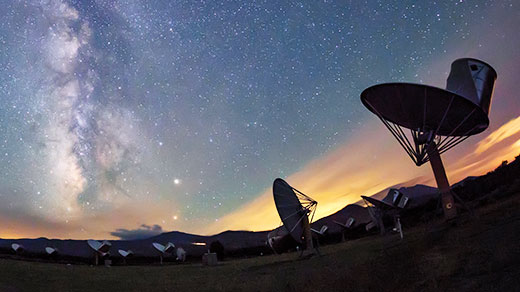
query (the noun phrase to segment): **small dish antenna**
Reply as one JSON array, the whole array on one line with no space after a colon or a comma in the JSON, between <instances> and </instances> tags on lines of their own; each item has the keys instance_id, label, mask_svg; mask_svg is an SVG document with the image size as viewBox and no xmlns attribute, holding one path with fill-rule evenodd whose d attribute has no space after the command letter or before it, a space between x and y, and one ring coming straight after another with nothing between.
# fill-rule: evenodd
<instances>
[{"instance_id":1,"label":"small dish antenna","mask_svg":"<svg viewBox=\"0 0 520 292\"><path fill-rule=\"evenodd\" d=\"M363 196L361 196L367 206L370 215L372 219L373 224L379 227L381 235L385 234L386 230L383 221L383 217L386 215L392 216L394 220L394 226L393 230L400 234L401 240L403 237L402 226L400 220L400 212L404 209L398 205L388 203L388 202L378 200L374 198ZM389 191L392 192L392 190Z\"/></svg>"},{"instance_id":2,"label":"small dish antenna","mask_svg":"<svg viewBox=\"0 0 520 292\"><path fill-rule=\"evenodd\" d=\"M407 83L387 83L375 85L364 90L361 94L361 101L372 113L376 114L400 144L417 166L430 162L440 193L445 218L448 220L456 217L457 213L453 196L440 155L457 145L471 136L483 132L489 126L489 112L497 73L489 64L476 59L465 58L456 60L452 63L450 74L447 80L446 90L426 85Z\"/></svg>"},{"instance_id":3,"label":"small dish antenna","mask_svg":"<svg viewBox=\"0 0 520 292\"><path fill-rule=\"evenodd\" d=\"M58 249L57 248L49 247L45 247L45 250L48 255L54 255L58 253Z\"/></svg>"},{"instance_id":4,"label":"small dish antenna","mask_svg":"<svg viewBox=\"0 0 520 292\"><path fill-rule=\"evenodd\" d=\"M134 254L132 250L126 250L128 251L120 249L119 248L118 253L123 257L123 261L125 265L126 263L126 259L132 257Z\"/></svg>"},{"instance_id":5,"label":"small dish antenna","mask_svg":"<svg viewBox=\"0 0 520 292\"><path fill-rule=\"evenodd\" d=\"M407 206L409 201L410 201L409 197L406 196L398 190L396 189L390 189L390 192L389 190L392 200L392 201L393 206L403 209Z\"/></svg>"},{"instance_id":6,"label":"small dish antenna","mask_svg":"<svg viewBox=\"0 0 520 292\"><path fill-rule=\"evenodd\" d=\"M170 242L165 246L159 243L155 242L151 244L154 246L153 247L160 253L160 264L164 263L163 262L163 256L167 254L171 254L175 249L175 245L174 244Z\"/></svg>"},{"instance_id":7,"label":"small dish antenna","mask_svg":"<svg viewBox=\"0 0 520 292\"><path fill-rule=\"evenodd\" d=\"M99 256L103 257L109 254L110 246L111 248L111 244L110 242L105 240L101 242L96 240L89 239L87 242L90 247L94 250L95 254L95 265L97 266L99 262Z\"/></svg>"},{"instance_id":8,"label":"small dish antenna","mask_svg":"<svg viewBox=\"0 0 520 292\"><path fill-rule=\"evenodd\" d=\"M321 236L324 236L326 233L328 229L328 226L327 225L323 225L320 229L321 230L318 230L311 228L311 231Z\"/></svg>"},{"instance_id":9,"label":"small dish antenna","mask_svg":"<svg viewBox=\"0 0 520 292\"><path fill-rule=\"evenodd\" d=\"M350 229L353 225L355 222L355 218L351 217L349 217L345 223L342 223L335 220L333 222L338 225L344 229Z\"/></svg>"},{"instance_id":10,"label":"small dish antenna","mask_svg":"<svg viewBox=\"0 0 520 292\"><path fill-rule=\"evenodd\" d=\"M276 207L282 222L285 229L303 251L305 250L309 253L313 253L313 249L314 249L310 224L312 221L317 206L317 202L308 196L296 189L290 186L287 182L280 178L277 178L273 184L273 195Z\"/></svg>"},{"instance_id":11,"label":"small dish antenna","mask_svg":"<svg viewBox=\"0 0 520 292\"><path fill-rule=\"evenodd\" d=\"M24 251L24 247L20 244L16 243L14 243L11 245L12 249L16 252L14 253L19 253Z\"/></svg>"},{"instance_id":12,"label":"small dish antenna","mask_svg":"<svg viewBox=\"0 0 520 292\"><path fill-rule=\"evenodd\" d=\"M120 249L119 248L118 253L124 258L125 258L133 256L133 251L129 250L127 251Z\"/></svg>"},{"instance_id":13,"label":"small dish antenna","mask_svg":"<svg viewBox=\"0 0 520 292\"><path fill-rule=\"evenodd\" d=\"M176 260L179 261L185 262L186 258L186 252L182 247L178 247L176 251L176 256L177 254Z\"/></svg>"},{"instance_id":14,"label":"small dish antenna","mask_svg":"<svg viewBox=\"0 0 520 292\"><path fill-rule=\"evenodd\" d=\"M353 226L355 222L356 221L354 217L349 217L345 223L342 223L338 221L334 220L333 221L333 222L341 227L342 231L341 233L342 235L341 242L345 241L345 232L353 227Z\"/></svg>"}]
</instances>

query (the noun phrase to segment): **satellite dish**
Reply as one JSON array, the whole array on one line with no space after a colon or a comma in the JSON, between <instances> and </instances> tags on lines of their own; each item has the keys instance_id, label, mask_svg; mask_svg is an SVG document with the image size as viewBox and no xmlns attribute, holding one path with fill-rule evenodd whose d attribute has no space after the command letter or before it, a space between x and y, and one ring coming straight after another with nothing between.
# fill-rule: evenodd
<instances>
[{"instance_id":1,"label":"satellite dish","mask_svg":"<svg viewBox=\"0 0 520 292\"><path fill-rule=\"evenodd\" d=\"M95 254L95 264L98 265L99 258L100 254L103 257L109 254L110 246L111 248L111 244L110 242L105 240L101 242L96 240L88 239L90 240L87 240L88 245L94 250Z\"/></svg>"},{"instance_id":2,"label":"satellite dish","mask_svg":"<svg viewBox=\"0 0 520 292\"><path fill-rule=\"evenodd\" d=\"M403 195L397 205L398 208L404 209L407 205L409 201L409 197L404 196Z\"/></svg>"},{"instance_id":3,"label":"satellite dish","mask_svg":"<svg viewBox=\"0 0 520 292\"><path fill-rule=\"evenodd\" d=\"M165 246L159 243L154 242L153 244L152 242L153 247L157 250L162 253L164 253L165 247Z\"/></svg>"},{"instance_id":4,"label":"satellite dish","mask_svg":"<svg viewBox=\"0 0 520 292\"><path fill-rule=\"evenodd\" d=\"M160 254L160 261L161 265L163 262L163 255L166 254L170 254L175 250L175 246L174 244L170 242L165 246L159 243L155 242L151 244L153 245L153 246Z\"/></svg>"},{"instance_id":5,"label":"satellite dish","mask_svg":"<svg viewBox=\"0 0 520 292\"><path fill-rule=\"evenodd\" d=\"M385 234L385 228L383 220L383 217L387 215L393 217L394 222L394 226L393 230L399 232L401 239L403 238L402 227L400 220L400 212L403 210L404 206L402 207L395 203L393 204L373 198L364 196L361 196L366 204L374 225L379 227L381 234ZM406 198L405 206L408 198L407 197L401 197ZM390 190L391 193L394 190Z\"/></svg>"},{"instance_id":6,"label":"satellite dish","mask_svg":"<svg viewBox=\"0 0 520 292\"><path fill-rule=\"evenodd\" d=\"M273 184L273 195L276 207L284 227L287 232L294 240L297 244L306 250L312 251L313 247L312 237L310 223L312 221L317 204L318 203L314 200L291 186L281 178L277 178ZM311 217L309 221L309 216Z\"/></svg>"},{"instance_id":7,"label":"satellite dish","mask_svg":"<svg viewBox=\"0 0 520 292\"><path fill-rule=\"evenodd\" d=\"M361 196L367 206L368 211L371 218L372 222L371 226L378 226L381 235L385 235L385 227L383 222L384 212L391 209L395 208L393 205L370 197Z\"/></svg>"},{"instance_id":8,"label":"satellite dish","mask_svg":"<svg viewBox=\"0 0 520 292\"><path fill-rule=\"evenodd\" d=\"M175 249L175 245L173 243L169 242L168 243L165 247L164 249L164 253L168 253L169 254L173 253L173 252Z\"/></svg>"},{"instance_id":9,"label":"satellite dish","mask_svg":"<svg viewBox=\"0 0 520 292\"><path fill-rule=\"evenodd\" d=\"M24 247L20 244L16 243L13 243L11 246L13 250L17 253L22 252L24 251Z\"/></svg>"},{"instance_id":10,"label":"satellite dish","mask_svg":"<svg viewBox=\"0 0 520 292\"><path fill-rule=\"evenodd\" d=\"M327 225L323 225L319 231L315 229L311 228L312 231L321 236L324 236L328 229L328 226Z\"/></svg>"},{"instance_id":11,"label":"satellite dish","mask_svg":"<svg viewBox=\"0 0 520 292\"><path fill-rule=\"evenodd\" d=\"M121 256L125 258L133 256L134 252L133 254L133 251L129 250L127 251L120 249L119 248L118 252Z\"/></svg>"},{"instance_id":12,"label":"satellite dish","mask_svg":"<svg viewBox=\"0 0 520 292\"><path fill-rule=\"evenodd\" d=\"M176 260L184 262L186 259L186 252L183 248L179 247L176 251L176 256L177 254Z\"/></svg>"},{"instance_id":13,"label":"satellite dish","mask_svg":"<svg viewBox=\"0 0 520 292\"><path fill-rule=\"evenodd\" d=\"M53 255L57 254L58 250L56 248L50 247L46 247L45 250L48 255Z\"/></svg>"},{"instance_id":14,"label":"satellite dish","mask_svg":"<svg viewBox=\"0 0 520 292\"><path fill-rule=\"evenodd\" d=\"M355 221L355 218L351 217L347 220L346 225L346 227L349 228L351 228L353 225Z\"/></svg>"},{"instance_id":15,"label":"satellite dish","mask_svg":"<svg viewBox=\"0 0 520 292\"><path fill-rule=\"evenodd\" d=\"M334 220L333 222L338 225L345 229L350 229L353 225L355 222L355 218L351 217L349 217L346 222L347 223L342 223Z\"/></svg>"},{"instance_id":16,"label":"satellite dish","mask_svg":"<svg viewBox=\"0 0 520 292\"><path fill-rule=\"evenodd\" d=\"M402 209L404 209L407 205L410 199L410 198L406 196L401 192L399 190L395 189L391 188L393 189L390 189L387 195L382 201L385 202L391 201L391 204L395 207Z\"/></svg>"},{"instance_id":17,"label":"satellite dish","mask_svg":"<svg viewBox=\"0 0 520 292\"><path fill-rule=\"evenodd\" d=\"M472 135L480 133L488 127L489 123L488 117L495 81L497 77L496 71L489 64L476 59L464 58L453 61L447 83L446 90L426 85L406 83L387 83L375 85L364 90L361 94L361 101L372 113L376 114L397 140L417 166L421 165L429 161L433 170L441 196L445 219L453 219L457 214L451 190L440 155L457 145Z\"/></svg>"},{"instance_id":18,"label":"satellite dish","mask_svg":"<svg viewBox=\"0 0 520 292\"><path fill-rule=\"evenodd\" d=\"M99 253L104 254L108 253L109 250L111 246L111 244L110 242L105 240L101 242L99 241L90 239L90 240L87 241L88 245L94 250Z\"/></svg>"},{"instance_id":19,"label":"satellite dish","mask_svg":"<svg viewBox=\"0 0 520 292\"><path fill-rule=\"evenodd\" d=\"M125 251L126 250L119 249L118 252L123 258L123 263L126 264L126 259L133 256L134 255L133 251L129 250Z\"/></svg>"},{"instance_id":20,"label":"satellite dish","mask_svg":"<svg viewBox=\"0 0 520 292\"><path fill-rule=\"evenodd\" d=\"M341 240L342 242L345 241L345 234L346 230L348 230L352 228L356 220L354 217L349 217L345 223L342 223L335 220L333 220L334 223L340 226L342 230L341 235L342 235Z\"/></svg>"}]
</instances>

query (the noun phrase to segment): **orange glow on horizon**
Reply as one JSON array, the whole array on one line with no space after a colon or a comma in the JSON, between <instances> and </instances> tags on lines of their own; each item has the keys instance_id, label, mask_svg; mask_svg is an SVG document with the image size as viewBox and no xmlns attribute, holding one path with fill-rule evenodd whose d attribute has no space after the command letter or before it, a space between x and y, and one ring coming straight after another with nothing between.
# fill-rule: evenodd
<instances>
[{"instance_id":1,"label":"orange glow on horizon","mask_svg":"<svg viewBox=\"0 0 520 292\"><path fill-rule=\"evenodd\" d=\"M359 130L362 134L354 141L349 141L326 154L310 162L300 170L285 178L291 185L316 200L318 204L314 220L330 215L349 204L359 202L361 195L386 195L385 190L396 185L407 186L418 184L435 185L429 164L418 167L411 161L382 124L374 122ZM0 213L0 238L38 238L36 237L87 239L116 239L108 233L118 228L134 229L142 224L159 224L166 230L177 230L204 235L216 234L225 230L248 230L255 231L268 230L279 226L280 220L274 204L270 184L257 198L209 225L199 222L171 219L171 202L164 204L149 201L135 202L130 200L118 206L110 212L62 223L55 222L48 226L42 223L27 222ZM482 175L495 168L504 160L510 161L520 153L520 116L509 121L486 136L482 134L472 138L445 154L443 158L449 179L452 184L468 176Z\"/></svg>"},{"instance_id":2,"label":"orange glow on horizon","mask_svg":"<svg viewBox=\"0 0 520 292\"><path fill-rule=\"evenodd\" d=\"M296 173L286 178L289 184L318 201L315 220L334 213L349 204L358 202L361 195L373 195L396 185L407 186L418 184L435 185L429 164L417 167L408 159L398 144L383 127L371 124L366 126L371 130L369 136L361 137L355 142L348 142L322 157L313 161ZM482 175L495 168L504 160L514 159L520 152L520 116L508 122L489 134L478 143L463 143L450 154L443 157L448 176L453 184L469 176ZM275 208L271 188L267 188L256 200L221 218L215 223L199 231L206 234L216 233L226 229L259 231L279 227L280 219Z\"/></svg>"}]
</instances>

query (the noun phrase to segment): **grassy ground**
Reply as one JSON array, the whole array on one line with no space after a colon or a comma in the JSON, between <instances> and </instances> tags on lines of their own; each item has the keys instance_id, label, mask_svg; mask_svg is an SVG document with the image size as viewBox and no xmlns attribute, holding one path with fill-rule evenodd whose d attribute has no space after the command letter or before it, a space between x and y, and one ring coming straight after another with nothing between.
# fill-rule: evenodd
<instances>
[{"instance_id":1,"label":"grassy ground","mask_svg":"<svg viewBox=\"0 0 520 292\"><path fill-rule=\"evenodd\" d=\"M520 195L505 201L476 210L476 217L463 216L453 225L449 226L440 222L433 222L427 226L421 226L405 231L405 239L401 241L394 235L382 237L376 236L334 245L321 247L322 256L298 261L296 253L227 261L216 267L206 267L196 264L161 266L121 266L108 268L83 265L71 266L0 259L0 291L243 291L465 291L520 291Z\"/></svg>"}]
</instances>

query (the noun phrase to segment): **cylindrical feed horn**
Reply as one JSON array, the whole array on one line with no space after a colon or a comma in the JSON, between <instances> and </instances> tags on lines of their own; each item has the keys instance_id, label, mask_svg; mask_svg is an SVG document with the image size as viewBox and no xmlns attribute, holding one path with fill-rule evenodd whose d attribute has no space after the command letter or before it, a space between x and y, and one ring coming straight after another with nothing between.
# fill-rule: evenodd
<instances>
[{"instance_id":1,"label":"cylindrical feed horn","mask_svg":"<svg viewBox=\"0 0 520 292\"><path fill-rule=\"evenodd\" d=\"M486 114L489 114L494 85L497 75L496 71L488 64L480 60L469 58L462 58L454 61L451 66L451 70L447 80L447 84L446 89L459 95L471 101L475 104L479 105Z\"/></svg>"}]
</instances>

